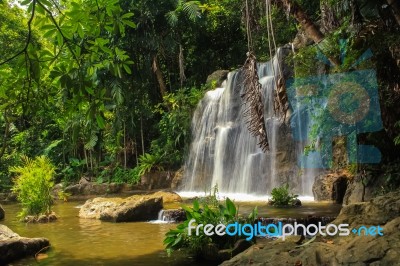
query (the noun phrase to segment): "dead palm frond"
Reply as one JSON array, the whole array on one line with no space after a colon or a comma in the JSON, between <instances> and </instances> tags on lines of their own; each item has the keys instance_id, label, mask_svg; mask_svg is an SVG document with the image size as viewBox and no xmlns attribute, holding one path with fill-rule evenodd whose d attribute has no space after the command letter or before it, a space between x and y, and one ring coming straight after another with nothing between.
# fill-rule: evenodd
<instances>
[{"instance_id":1,"label":"dead palm frond","mask_svg":"<svg viewBox=\"0 0 400 266\"><path fill-rule=\"evenodd\" d=\"M244 114L246 121L248 129L253 136L259 138L259 145L264 152L269 150L269 146L266 129L264 118L264 106L261 95L262 86L259 82L259 78L257 72L257 64L255 55L251 52L247 52L247 58L243 67L244 77L243 85L244 87L244 92L241 96L245 105Z\"/></svg>"}]
</instances>

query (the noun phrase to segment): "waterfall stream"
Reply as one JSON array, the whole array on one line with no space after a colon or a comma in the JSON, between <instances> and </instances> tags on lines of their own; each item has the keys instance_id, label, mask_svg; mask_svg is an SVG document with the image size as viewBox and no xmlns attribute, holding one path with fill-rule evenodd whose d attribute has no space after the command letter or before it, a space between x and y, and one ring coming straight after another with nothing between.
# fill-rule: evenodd
<instances>
[{"instance_id":1,"label":"waterfall stream","mask_svg":"<svg viewBox=\"0 0 400 266\"><path fill-rule=\"evenodd\" d=\"M293 192L303 195L312 195L311 188L315 175L315 171L302 171L297 165L297 157L304 147L304 143L298 144L293 140L289 123L281 121L275 116L273 105L276 80L283 55L281 48L272 60L258 65L258 73L262 87L262 96L264 104L264 114L270 148L265 154L257 144L258 140L249 133L243 113L244 107L241 96L244 90L242 86L243 74L241 70L231 72L222 87L207 92L195 111L192 122L192 141L188 158L186 159L182 191L194 192L210 192L212 187L217 186L220 193L250 194L262 196L268 195L274 187L287 183ZM297 123L302 123L300 117Z\"/></svg>"}]
</instances>

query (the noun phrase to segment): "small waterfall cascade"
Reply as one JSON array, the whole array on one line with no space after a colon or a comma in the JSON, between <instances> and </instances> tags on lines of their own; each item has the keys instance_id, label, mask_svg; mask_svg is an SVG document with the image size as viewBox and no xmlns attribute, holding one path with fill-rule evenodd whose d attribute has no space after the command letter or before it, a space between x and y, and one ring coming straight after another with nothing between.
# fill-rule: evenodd
<instances>
[{"instance_id":1,"label":"small waterfall cascade","mask_svg":"<svg viewBox=\"0 0 400 266\"><path fill-rule=\"evenodd\" d=\"M258 145L258 139L252 136L248 130L243 113L244 106L241 96L244 90L242 83L244 76L241 70L230 72L222 87L207 92L204 97L199 103L192 119L192 140L188 157L186 161L184 175L182 191L199 192L210 192L216 184L220 193L231 194L250 194L262 196L268 195L274 187L287 183L293 192L303 195L312 195L311 187L315 173L301 171L297 165L297 156L301 147L293 140L289 123L282 121L276 117L273 107L275 87L279 69L283 55L283 49L279 49L275 57L270 61L258 65L258 74L262 88L262 96L264 104L264 116L270 148L265 154Z\"/></svg>"}]
</instances>

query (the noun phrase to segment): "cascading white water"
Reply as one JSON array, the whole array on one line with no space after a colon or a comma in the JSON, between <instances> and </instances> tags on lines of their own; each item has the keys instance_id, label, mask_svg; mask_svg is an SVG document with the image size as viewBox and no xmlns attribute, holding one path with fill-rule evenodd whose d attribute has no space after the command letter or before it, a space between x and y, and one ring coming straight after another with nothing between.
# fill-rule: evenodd
<instances>
[{"instance_id":1,"label":"cascading white water","mask_svg":"<svg viewBox=\"0 0 400 266\"><path fill-rule=\"evenodd\" d=\"M311 187L310 182L301 179L310 178L309 173L305 176L303 171L298 170L296 156L297 150L288 124L278 119L275 115L273 107L274 95L279 66L281 62L282 53L280 49L274 58L267 63L259 64L258 73L262 87L262 97L264 104L264 114L270 150L264 153L258 145L258 140L249 133L243 113L244 106L241 96L244 90L242 84L243 74L240 70L229 73L228 78L223 88L218 88L208 92L200 102L194 114L192 122L192 141L188 158L185 164L184 178L182 190L194 192L208 192L217 184L219 193L234 193L251 194L263 196L269 194L274 187L287 183L294 192L304 195L311 195Z\"/></svg>"}]
</instances>

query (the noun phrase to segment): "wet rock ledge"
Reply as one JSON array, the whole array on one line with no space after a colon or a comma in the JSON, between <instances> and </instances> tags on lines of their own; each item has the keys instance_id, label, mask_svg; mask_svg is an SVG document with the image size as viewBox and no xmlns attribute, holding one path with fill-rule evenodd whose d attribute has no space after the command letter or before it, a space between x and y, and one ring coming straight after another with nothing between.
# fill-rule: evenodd
<instances>
[{"instance_id":1,"label":"wet rock ledge","mask_svg":"<svg viewBox=\"0 0 400 266\"><path fill-rule=\"evenodd\" d=\"M0 265L4 265L14 260L29 256L33 256L40 251L46 247L50 246L49 240L45 238L28 238L22 237L15 233L10 229L6 226L0 224Z\"/></svg>"}]
</instances>

